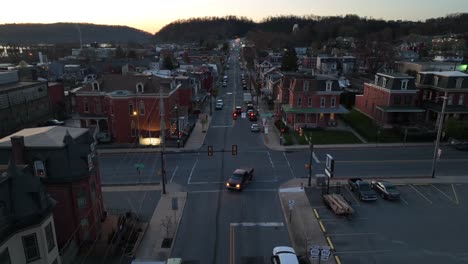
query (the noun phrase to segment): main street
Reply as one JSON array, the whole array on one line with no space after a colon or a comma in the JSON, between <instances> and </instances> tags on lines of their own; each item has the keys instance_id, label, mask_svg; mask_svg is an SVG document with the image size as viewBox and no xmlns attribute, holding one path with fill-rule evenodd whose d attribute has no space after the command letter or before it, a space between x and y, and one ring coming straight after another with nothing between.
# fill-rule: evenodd
<instances>
[{"instance_id":1,"label":"main street","mask_svg":"<svg viewBox=\"0 0 468 264\"><path fill-rule=\"evenodd\" d=\"M264 146L261 133L250 133L251 122L247 119L238 118L235 122L232 118L233 109L237 105L245 107L237 57L235 53L230 59L231 69L227 71L228 79L227 87L221 88L218 98L224 99L224 109L213 111L211 123L207 133L204 145L199 153L171 154L166 155L167 183L176 183L188 192L188 196L172 255L196 263L229 263L230 256L234 256L237 263L262 263L267 261L273 247L280 245L290 245L288 234L279 204L277 189L283 183L293 178L306 178L309 171L303 166L309 162L309 150L282 152L270 150ZM336 177L413 177L430 176L433 151L433 147L423 147L393 148L376 146L375 148L357 149L316 149L313 158L313 176L324 173L325 154L331 154L336 160ZM155 183L160 182L160 165L158 153L131 153L121 154L101 155L100 160L101 177L104 184L122 184ZM437 177L466 175L468 168L468 157L465 153L445 147L437 167ZM242 192L226 191L225 183L230 174L238 167L255 167L253 182ZM235 156L231 154L231 146L236 144L239 152ZM207 146L212 146L215 152L213 156L208 156ZM134 164L143 164L144 168L138 172Z\"/></svg>"}]
</instances>

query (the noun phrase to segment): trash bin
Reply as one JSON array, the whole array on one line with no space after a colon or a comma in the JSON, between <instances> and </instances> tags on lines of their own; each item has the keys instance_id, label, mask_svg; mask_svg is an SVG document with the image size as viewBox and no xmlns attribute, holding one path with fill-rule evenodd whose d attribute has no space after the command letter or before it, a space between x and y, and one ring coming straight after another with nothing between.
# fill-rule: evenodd
<instances>
[{"instance_id":1,"label":"trash bin","mask_svg":"<svg viewBox=\"0 0 468 264\"><path fill-rule=\"evenodd\" d=\"M325 187L327 183L326 180L327 177L324 175L316 175L316 186L319 187Z\"/></svg>"}]
</instances>

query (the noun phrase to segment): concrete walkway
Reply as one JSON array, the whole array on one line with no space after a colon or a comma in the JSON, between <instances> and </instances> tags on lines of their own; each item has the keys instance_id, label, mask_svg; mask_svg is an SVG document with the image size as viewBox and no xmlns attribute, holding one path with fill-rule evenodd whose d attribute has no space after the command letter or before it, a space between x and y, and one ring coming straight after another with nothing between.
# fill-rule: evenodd
<instances>
[{"instance_id":1,"label":"concrete walkway","mask_svg":"<svg viewBox=\"0 0 468 264\"><path fill-rule=\"evenodd\" d=\"M333 244L329 244L326 238L323 230L320 225L316 214L311 206L304 190L300 184L307 185L306 179L292 179L281 186L279 190L279 195L282 209L287 226L292 245L295 250L297 255L310 257L309 253L311 245L328 246L333 247ZM341 262L330 255L328 262L334 264ZM289 203L290 201L294 201L294 207L290 212ZM311 259L311 263L318 263Z\"/></svg>"}]
</instances>

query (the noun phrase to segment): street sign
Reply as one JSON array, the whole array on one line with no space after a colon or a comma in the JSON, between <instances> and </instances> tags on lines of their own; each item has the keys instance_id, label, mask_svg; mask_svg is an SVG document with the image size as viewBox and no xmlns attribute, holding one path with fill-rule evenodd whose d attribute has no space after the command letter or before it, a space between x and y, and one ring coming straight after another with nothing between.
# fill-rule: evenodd
<instances>
[{"instance_id":1,"label":"street sign","mask_svg":"<svg viewBox=\"0 0 468 264\"><path fill-rule=\"evenodd\" d=\"M326 176L330 178L333 177L333 173L331 172L327 169L325 169L325 172Z\"/></svg>"},{"instance_id":2,"label":"street sign","mask_svg":"<svg viewBox=\"0 0 468 264\"><path fill-rule=\"evenodd\" d=\"M267 121L266 118L262 118L262 122L263 126L266 126L267 125Z\"/></svg>"},{"instance_id":3,"label":"street sign","mask_svg":"<svg viewBox=\"0 0 468 264\"><path fill-rule=\"evenodd\" d=\"M437 151L437 158L439 161L442 153L442 149L440 147Z\"/></svg>"},{"instance_id":4,"label":"street sign","mask_svg":"<svg viewBox=\"0 0 468 264\"><path fill-rule=\"evenodd\" d=\"M241 118L246 118L246 113L244 112L241 113Z\"/></svg>"},{"instance_id":5,"label":"street sign","mask_svg":"<svg viewBox=\"0 0 468 264\"><path fill-rule=\"evenodd\" d=\"M326 159L326 167L329 171L333 173L334 171L334 158L329 154L327 154Z\"/></svg>"}]
</instances>

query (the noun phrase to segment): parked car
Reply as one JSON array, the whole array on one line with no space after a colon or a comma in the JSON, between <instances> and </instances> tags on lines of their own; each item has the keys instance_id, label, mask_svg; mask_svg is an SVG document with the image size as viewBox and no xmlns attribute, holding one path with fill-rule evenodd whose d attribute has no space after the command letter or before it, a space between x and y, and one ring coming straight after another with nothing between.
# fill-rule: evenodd
<instances>
[{"instance_id":1,"label":"parked car","mask_svg":"<svg viewBox=\"0 0 468 264\"><path fill-rule=\"evenodd\" d=\"M222 110L223 106L223 105L224 104L220 103L217 102L215 106L215 110Z\"/></svg>"},{"instance_id":2,"label":"parked car","mask_svg":"<svg viewBox=\"0 0 468 264\"><path fill-rule=\"evenodd\" d=\"M56 119L50 119L43 123L43 126L64 126L65 124L65 122L64 121L60 121Z\"/></svg>"},{"instance_id":3,"label":"parked car","mask_svg":"<svg viewBox=\"0 0 468 264\"><path fill-rule=\"evenodd\" d=\"M370 182L364 181L360 178L351 178L348 180L348 184L351 190L357 194L360 200L365 201L373 201L377 200L377 196L375 192L371 187L369 183Z\"/></svg>"},{"instance_id":4,"label":"parked car","mask_svg":"<svg viewBox=\"0 0 468 264\"><path fill-rule=\"evenodd\" d=\"M283 246L280 246L273 248L273 254L271 258L271 263L274 264L299 264L299 261L297 256L293 248L291 247Z\"/></svg>"},{"instance_id":5,"label":"parked car","mask_svg":"<svg viewBox=\"0 0 468 264\"><path fill-rule=\"evenodd\" d=\"M242 112L242 107L240 106L236 106L235 109L235 111L239 116Z\"/></svg>"},{"instance_id":6,"label":"parked car","mask_svg":"<svg viewBox=\"0 0 468 264\"><path fill-rule=\"evenodd\" d=\"M245 186L250 182L252 182L254 169L252 168L246 168L242 169L236 169L227 181L226 186L228 189L232 189L242 191Z\"/></svg>"},{"instance_id":7,"label":"parked car","mask_svg":"<svg viewBox=\"0 0 468 264\"><path fill-rule=\"evenodd\" d=\"M392 183L384 181L372 181L371 184L372 189L373 189L378 193L380 194L382 198L390 200L395 200L400 198L400 193L399 191Z\"/></svg>"},{"instance_id":8,"label":"parked car","mask_svg":"<svg viewBox=\"0 0 468 264\"><path fill-rule=\"evenodd\" d=\"M260 127L257 123L253 123L251 126L251 132L260 132Z\"/></svg>"},{"instance_id":9,"label":"parked car","mask_svg":"<svg viewBox=\"0 0 468 264\"><path fill-rule=\"evenodd\" d=\"M454 146L456 150L463 151L468 151L468 142L463 142L461 143L455 144Z\"/></svg>"}]
</instances>

